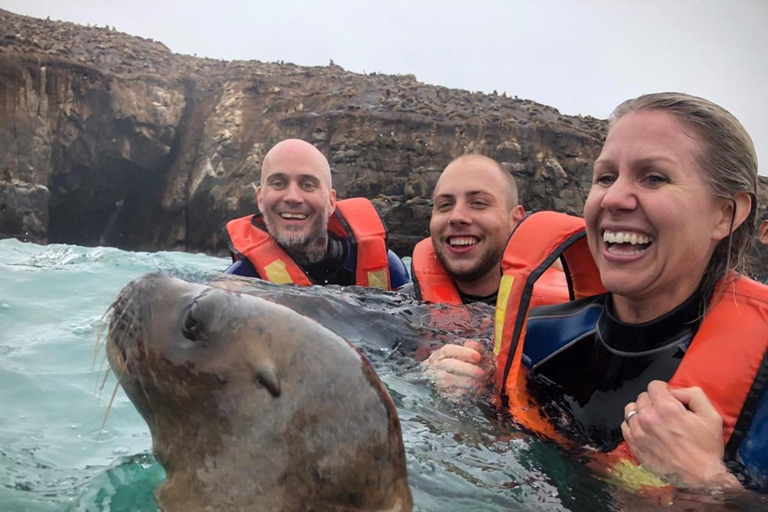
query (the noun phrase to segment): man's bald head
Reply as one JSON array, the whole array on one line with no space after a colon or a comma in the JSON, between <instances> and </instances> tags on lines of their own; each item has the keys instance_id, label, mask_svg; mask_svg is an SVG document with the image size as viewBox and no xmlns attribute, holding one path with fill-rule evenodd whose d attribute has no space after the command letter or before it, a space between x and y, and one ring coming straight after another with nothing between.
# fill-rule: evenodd
<instances>
[{"instance_id":1,"label":"man's bald head","mask_svg":"<svg viewBox=\"0 0 768 512\"><path fill-rule=\"evenodd\" d=\"M263 161L260 183L263 188L268 176L274 172L281 172L284 167L292 167L300 166L304 172L316 176L329 190L333 187L329 163L323 154L311 144L299 139L287 139L278 143L270 149Z\"/></svg>"},{"instance_id":2,"label":"man's bald head","mask_svg":"<svg viewBox=\"0 0 768 512\"><path fill-rule=\"evenodd\" d=\"M471 182L473 176L481 173L485 173L490 169L497 172L500 179L498 182L501 185L500 196L505 202L508 212L519 205L517 186L514 177L507 171L495 160L486 156L478 154L468 154L459 157L450 162L441 175L436 185L435 190L437 192L441 180L446 180L458 176Z\"/></svg>"},{"instance_id":3,"label":"man's bald head","mask_svg":"<svg viewBox=\"0 0 768 512\"><path fill-rule=\"evenodd\" d=\"M288 254L300 265L314 264L322 259L328 248L328 220L335 210L336 194L331 187L331 176L329 163L322 153L309 143L296 139L287 139L275 145L266 155L263 163L260 184L257 190L257 202L269 233Z\"/></svg>"}]
</instances>

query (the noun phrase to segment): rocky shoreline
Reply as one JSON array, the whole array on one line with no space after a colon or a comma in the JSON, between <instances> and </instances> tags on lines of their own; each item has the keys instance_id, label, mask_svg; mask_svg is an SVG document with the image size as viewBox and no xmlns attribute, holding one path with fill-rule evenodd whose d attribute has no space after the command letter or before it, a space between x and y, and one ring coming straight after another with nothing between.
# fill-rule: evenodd
<instances>
[{"instance_id":1,"label":"rocky shoreline","mask_svg":"<svg viewBox=\"0 0 768 512\"><path fill-rule=\"evenodd\" d=\"M0 10L0 236L32 241L114 246L131 250L178 250L226 254L220 230L227 220L255 211L251 182L257 180L262 157L275 142L291 136L311 141L329 157L338 197L367 196L375 202L389 228L391 246L403 256L427 233L432 189L441 169L454 157L467 152L480 152L500 161L518 179L521 201L528 210L549 209L580 214L590 184L591 168L605 135L606 122L592 117L564 116L551 107L505 95L475 93L419 83L412 75L356 74L336 66L314 67L252 61L222 61L175 54L159 42L131 36L106 27L87 27L69 23L31 18ZM761 218L768 216L768 178L760 177ZM768 253L760 255L761 272L768 273Z\"/></svg>"}]
</instances>

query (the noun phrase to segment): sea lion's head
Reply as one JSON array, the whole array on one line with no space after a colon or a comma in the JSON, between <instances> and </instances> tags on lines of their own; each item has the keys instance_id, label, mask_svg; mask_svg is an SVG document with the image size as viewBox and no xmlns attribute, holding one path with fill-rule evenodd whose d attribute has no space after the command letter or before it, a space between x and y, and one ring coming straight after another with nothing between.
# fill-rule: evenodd
<instances>
[{"instance_id":1,"label":"sea lion's head","mask_svg":"<svg viewBox=\"0 0 768 512\"><path fill-rule=\"evenodd\" d=\"M166 471L167 479L155 494L163 510L304 510L411 510L411 498L407 483L404 452L398 418L393 403L369 364L352 346L319 324L284 307L255 297L191 283L152 273L129 284L114 303L107 341L107 354L113 371L150 428L155 455Z\"/></svg>"}]
</instances>

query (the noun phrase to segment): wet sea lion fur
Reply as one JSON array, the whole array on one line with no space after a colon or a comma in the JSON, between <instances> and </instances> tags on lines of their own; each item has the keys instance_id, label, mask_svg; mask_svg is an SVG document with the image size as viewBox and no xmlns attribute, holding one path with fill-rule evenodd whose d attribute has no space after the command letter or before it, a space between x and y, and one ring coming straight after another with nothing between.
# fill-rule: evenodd
<instances>
[{"instance_id":1,"label":"wet sea lion fur","mask_svg":"<svg viewBox=\"0 0 768 512\"><path fill-rule=\"evenodd\" d=\"M156 491L156 498L163 511L297 511L301 510L354 511L409 511L412 507L399 422L394 405L368 362L354 347L318 323L287 308L253 296L186 282L159 274L149 274L125 287L113 306L107 340L107 357L123 388L150 427L156 457L166 470L167 479Z\"/></svg>"}]
</instances>

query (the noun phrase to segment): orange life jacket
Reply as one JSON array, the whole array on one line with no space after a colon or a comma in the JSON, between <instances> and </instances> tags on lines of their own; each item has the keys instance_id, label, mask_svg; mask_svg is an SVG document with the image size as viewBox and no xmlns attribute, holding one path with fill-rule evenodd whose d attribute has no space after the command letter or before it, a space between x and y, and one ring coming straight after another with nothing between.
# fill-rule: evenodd
<instances>
[{"instance_id":1,"label":"orange life jacket","mask_svg":"<svg viewBox=\"0 0 768 512\"><path fill-rule=\"evenodd\" d=\"M462 305L462 299L454 282L438 259L431 239L427 238L419 242L414 248L412 256L412 263L414 286L418 293L418 299L429 302Z\"/></svg>"},{"instance_id":2,"label":"orange life jacket","mask_svg":"<svg viewBox=\"0 0 768 512\"><path fill-rule=\"evenodd\" d=\"M412 257L412 264L414 285L419 299L429 302L462 305L462 299L453 279L449 275L437 257L432 241L428 238L421 241L415 246ZM535 285L534 292L533 307L564 302L569 300L568 286L564 272L551 266L544 273ZM505 253L513 253L521 249L514 245L511 238L506 247Z\"/></svg>"},{"instance_id":3,"label":"orange life jacket","mask_svg":"<svg viewBox=\"0 0 768 512\"><path fill-rule=\"evenodd\" d=\"M522 364L526 320L534 283L542 268L558 257L563 257L573 296L577 299L605 292L600 282L599 275L586 243L583 220L554 212L541 212L531 216L521 223L513 236L520 250L510 254L502 263L503 276L496 312L494 353L497 358L497 385L507 402L512 416L522 424L533 430L556 439L560 438L526 393L526 371ZM728 442L738 422L750 422L752 411L744 408L745 401L755 405L764 384L753 386L762 366L766 364L768 348L768 287L743 276L736 276L714 294L719 299L708 311L669 384L674 388L700 386L723 418L724 426L724 442ZM616 451L627 455L630 451L622 444Z\"/></svg>"},{"instance_id":4,"label":"orange life jacket","mask_svg":"<svg viewBox=\"0 0 768 512\"><path fill-rule=\"evenodd\" d=\"M356 248L356 285L366 286L389 290L390 284L388 257L386 245L387 232L378 214L370 201L363 197L336 201L336 209L329 219L328 230L335 237L349 239ZM256 214L233 220L227 223L226 228L231 250L235 258L240 259L244 258L251 262L262 279L281 284L292 283L306 287L314 284L307 275L262 227L262 214Z\"/></svg>"}]
</instances>

